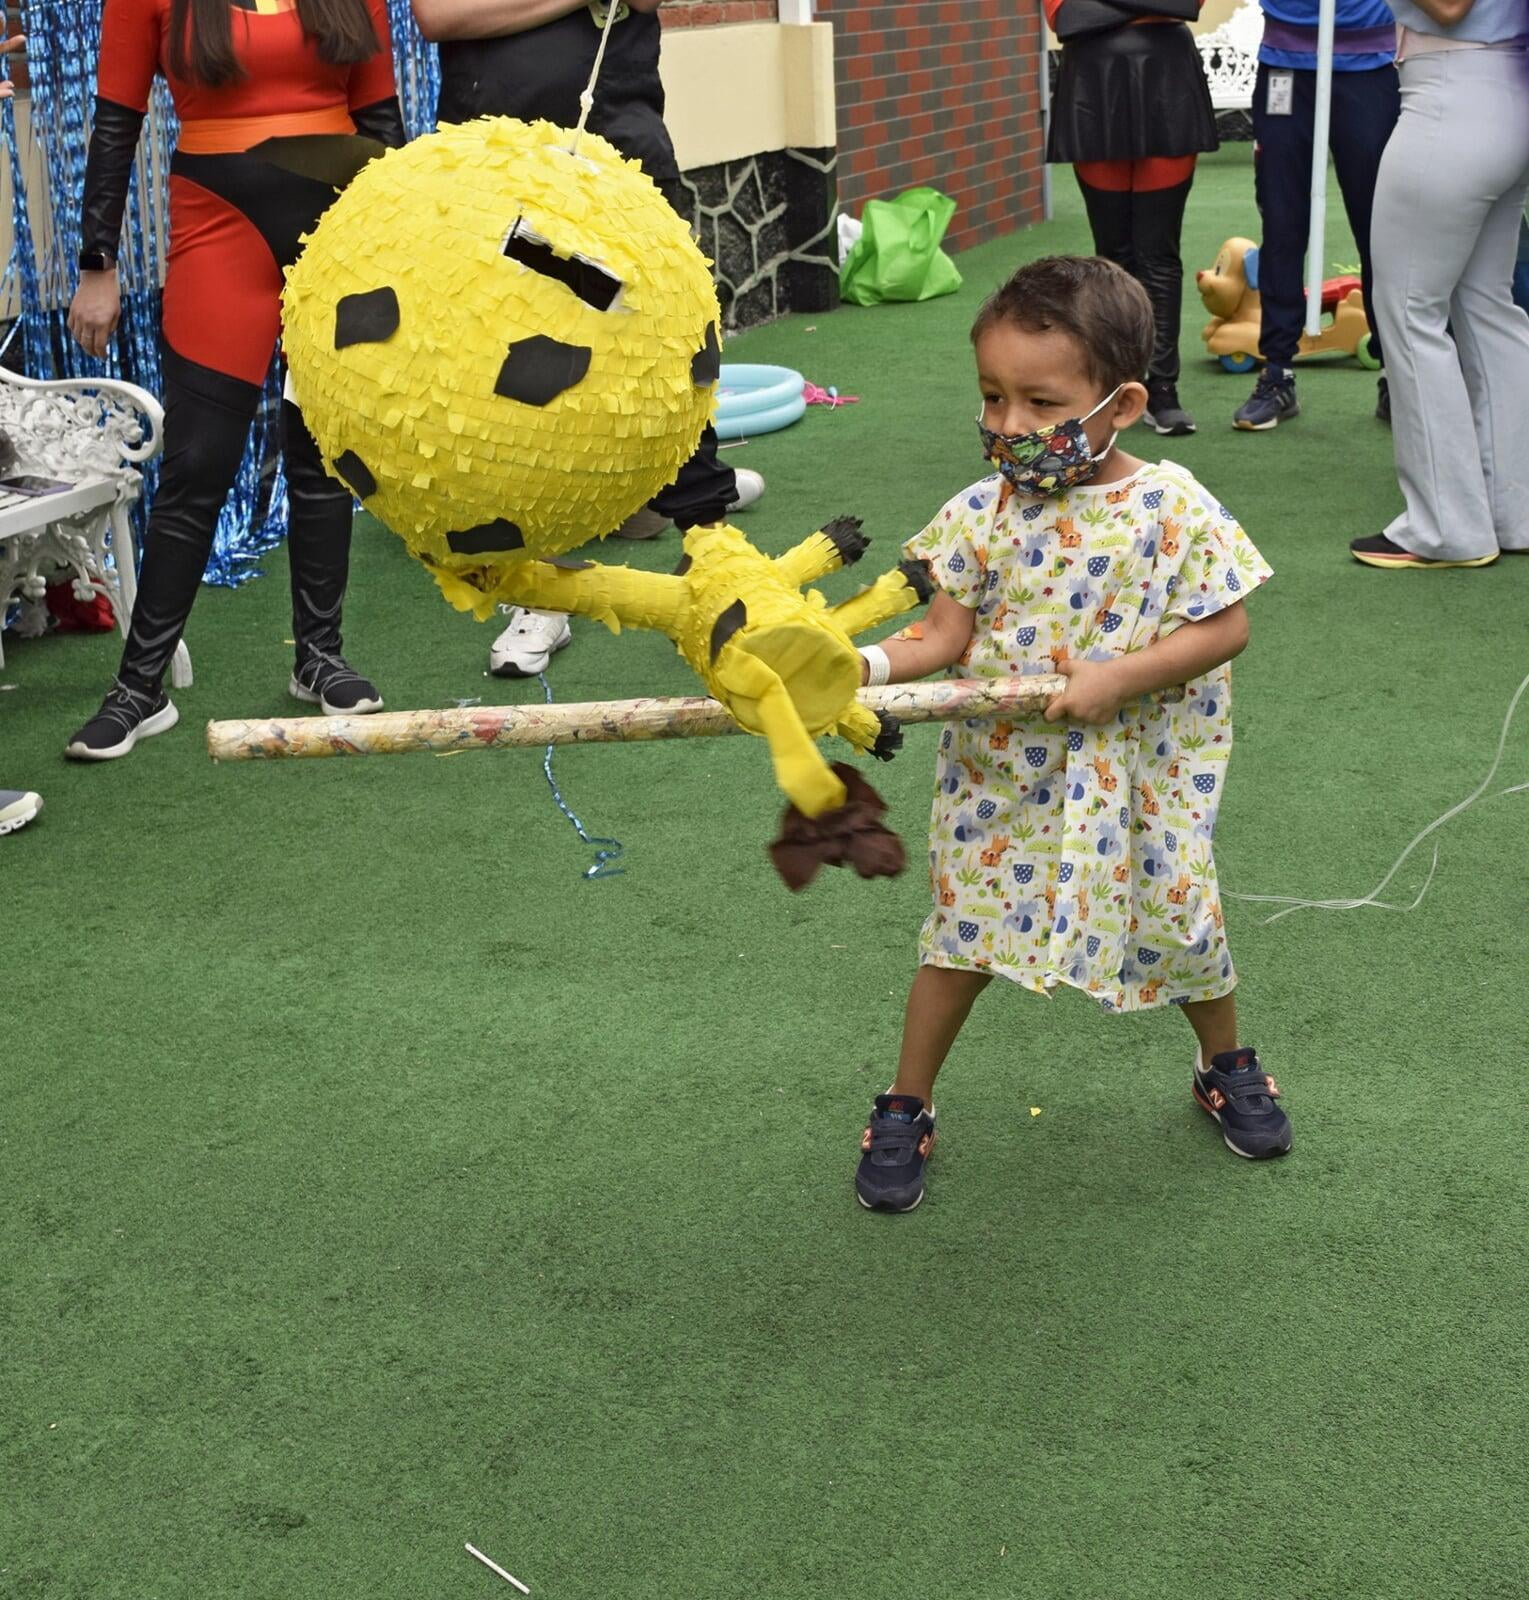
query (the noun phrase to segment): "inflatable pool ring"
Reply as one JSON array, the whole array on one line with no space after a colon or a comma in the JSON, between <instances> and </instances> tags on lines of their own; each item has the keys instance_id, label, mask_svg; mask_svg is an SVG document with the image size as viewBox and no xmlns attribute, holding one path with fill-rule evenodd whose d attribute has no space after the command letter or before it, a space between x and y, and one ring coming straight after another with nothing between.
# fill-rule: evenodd
<instances>
[{"instance_id":1,"label":"inflatable pool ring","mask_svg":"<svg viewBox=\"0 0 1529 1600\"><path fill-rule=\"evenodd\" d=\"M721 370L715 426L719 439L731 440L775 431L796 422L806 410L805 381L801 374L788 368L769 365L723 363Z\"/></svg>"}]
</instances>

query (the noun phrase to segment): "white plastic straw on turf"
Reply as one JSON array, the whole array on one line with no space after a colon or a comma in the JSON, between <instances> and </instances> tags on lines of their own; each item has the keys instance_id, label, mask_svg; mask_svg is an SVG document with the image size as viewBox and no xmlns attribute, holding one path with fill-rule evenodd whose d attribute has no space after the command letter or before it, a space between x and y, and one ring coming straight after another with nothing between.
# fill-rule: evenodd
<instances>
[{"instance_id":1,"label":"white plastic straw on turf","mask_svg":"<svg viewBox=\"0 0 1529 1600\"><path fill-rule=\"evenodd\" d=\"M1336 0L1320 0L1319 9L1310 206L1310 228L1307 253L1307 290L1305 332L1314 339L1321 331L1322 289L1325 273L1325 228L1331 97Z\"/></svg>"},{"instance_id":2,"label":"white plastic straw on turf","mask_svg":"<svg viewBox=\"0 0 1529 1600\"><path fill-rule=\"evenodd\" d=\"M1411 905L1401 906L1381 902L1377 897L1383 892L1418 845L1482 798L1494 779L1502 760L1509 732L1521 698L1529 688L1529 676L1525 676L1513 696L1504 719L1496 751L1488 772L1474 791L1419 832L1398 857L1388 872L1369 894L1361 898L1316 900L1289 896L1224 892L1223 897L1246 902L1281 905L1285 908L1264 919L1265 926L1297 910L1310 909L1342 911L1371 907L1378 909L1409 911L1417 908L1430 886L1438 863L1438 845L1434 847L1433 861L1426 879ZM1491 798L1497 798L1529 791L1529 782L1508 787Z\"/></svg>"},{"instance_id":3,"label":"white plastic straw on turf","mask_svg":"<svg viewBox=\"0 0 1529 1600\"><path fill-rule=\"evenodd\" d=\"M531 1593L528 1587L470 1543L466 1543L465 1548L467 1552L513 1586L523 1594L527 1595Z\"/></svg>"}]
</instances>

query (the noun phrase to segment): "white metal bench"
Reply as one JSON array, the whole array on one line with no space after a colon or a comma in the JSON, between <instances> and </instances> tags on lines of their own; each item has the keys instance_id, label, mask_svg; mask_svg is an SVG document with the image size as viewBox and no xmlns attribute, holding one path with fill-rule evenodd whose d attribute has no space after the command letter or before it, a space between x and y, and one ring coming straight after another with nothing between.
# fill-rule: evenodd
<instances>
[{"instance_id":1,"label":"white metal bench","mask_svg":"<svg viewBox=\"0 0 1529 1600\"><path fill-rule=\"evenodd\" d=\"M1212 104L1217 111L1251 111L1257 70L1257 58L1263 32L1264 14L1256 0L1244 1L1218 28L1196 36L1210 89Z\"/></svg>"},{"instance_id":2,"label":"white metal bench","mask_svg":"<svg viewBox=\"0 0 1529 1600\"><path fill-rule=\"evenodd\" d=\"M162 445L163 411L151 394L133 384L111 379L33 380L0 368L0 425L16 449L17 459L4 476L28 475L60 481L69 487L36 496L0 488L0 621L12 597L40 600L48 583L67 571L77 586L105 596L125 638L136 593L136 553L128 512L140 494L139 464L156 456ZM186 687L193 681L189 653L181 642L171 664L173 686ZM0 666L4 665L3 636L0 632Z\"/></svg>"}]
</instances>

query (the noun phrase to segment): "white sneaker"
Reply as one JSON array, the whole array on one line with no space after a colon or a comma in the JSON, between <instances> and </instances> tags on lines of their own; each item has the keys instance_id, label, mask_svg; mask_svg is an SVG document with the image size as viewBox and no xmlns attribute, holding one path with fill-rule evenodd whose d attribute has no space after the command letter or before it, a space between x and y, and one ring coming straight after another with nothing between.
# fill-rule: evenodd
<instances>
[{"instance_id":1,"label":"white sneaker","mask_svg":"<svg viewBox=\"0 0 1529 1600\"><path fill-rule=\"evenodd\" d=\"M16 791L0 789L0 837L19 829L35 818L44 805L38 793L27 791Z\"/></svg>"},{"instance_id":2,"label":"white sneaker","mask_svg":"<svg viewBox=\"0 0 1529 1600\"><path fill-rule=\"evenodd\" d=\"M493 675L503 677L531 677L545 670L552 654L566 646L572 640L567 615L514 606L501 608L509 618L509 624L492 644L490 652L490 670Z\"/></svg>"},{"instance_id":3,"label":"white sneaker","mask_svg":"<svg viewBox=\"0 0 1529 1600\"><path fill-rule=\"evenodd\" d=\"M736 468L737 498L730 504L729 511L734 512L747 509L755 504L763 496L765 484L762 474L746 468Z\"/></svg>"}]
</instances>

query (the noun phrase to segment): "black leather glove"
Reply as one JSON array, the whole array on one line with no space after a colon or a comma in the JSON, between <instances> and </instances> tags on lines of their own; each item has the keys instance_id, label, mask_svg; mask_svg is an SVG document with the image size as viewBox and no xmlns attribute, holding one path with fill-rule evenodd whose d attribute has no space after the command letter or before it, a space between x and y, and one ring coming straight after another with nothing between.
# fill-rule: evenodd
<instances>
[{"instance_id":1,"label":"black leather glove","mask_svg":"<svg viewBox=\"0 0 1529 1600\"><path fill-rule=\"evenodd\" d=\"M351 115L358 133L390 148L401 148L407 141L398 98L393 96L352 111Z\"/></svg>"},{"instance_id":2,"label":"black leather glove","mask_svg":"<svg viewBox=\"0 0 1529 1600\"><path fill-rule=\"evenodd\" d=\"M133 161L145 114L104 98L97 98L87 157L82 200L82 247L85 252L103 251L116 259Z\"/></svg>"}]
</instances>

